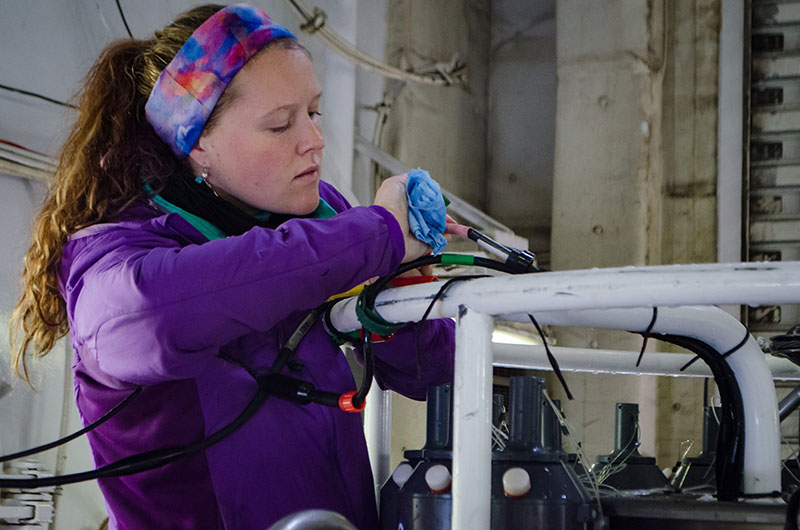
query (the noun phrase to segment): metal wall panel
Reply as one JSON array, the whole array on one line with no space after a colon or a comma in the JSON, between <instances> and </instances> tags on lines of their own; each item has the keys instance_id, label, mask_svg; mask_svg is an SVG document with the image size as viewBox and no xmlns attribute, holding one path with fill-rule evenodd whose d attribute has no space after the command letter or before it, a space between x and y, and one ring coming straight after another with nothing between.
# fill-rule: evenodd
<instances>
[{"instance_id":1,"label":"metal wall panel","mask_svg":"<svg viewBox=\"0 0 800 530\"><path fill-rule=\"evenodd\" d=\"M800 259L800 1L784 2L754 0L752 6L751 46L750 149L750 182L748 202L749 222L749 259L753 261L783 261ZM753 333L768 336L785 332L800 322L800 307L793 305L747 308L748 325Z\"/></svg>"}]
</instances>

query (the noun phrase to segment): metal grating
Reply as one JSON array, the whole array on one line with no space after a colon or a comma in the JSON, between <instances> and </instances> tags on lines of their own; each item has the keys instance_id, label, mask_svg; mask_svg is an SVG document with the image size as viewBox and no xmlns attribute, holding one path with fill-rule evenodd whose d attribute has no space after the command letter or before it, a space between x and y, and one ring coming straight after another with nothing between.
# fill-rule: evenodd
<instances>
[{"instance_id":1,"label":"metal grating","mask_svg":"<svg viewBox=\"0 0 800 530\"><path fill-rule=\"evenodd\" d=\"M752 261L800 260L800 1L753 0L751 16L751 36L749 163L748 215L748 259ZM749 307L747 311L747 324L755 335L770 336L787 330L800 322L800 305L776 305L761 307Z\"/></svg>"}]
</instances>

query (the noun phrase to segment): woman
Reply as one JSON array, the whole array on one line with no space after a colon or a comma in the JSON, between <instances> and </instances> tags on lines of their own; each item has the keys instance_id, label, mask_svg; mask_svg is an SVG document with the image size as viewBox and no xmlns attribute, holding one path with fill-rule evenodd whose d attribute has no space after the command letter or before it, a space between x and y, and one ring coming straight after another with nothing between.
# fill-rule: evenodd
<instances>
[{"instance_id":1,"label":"woman","mask_svg":"<svg viewBox=\"0 0 800 530\"><path fill-rule=\"evenodd\" d=\"M334 188L319 180L323 142L319 120L321 92L307 53L288 32L255 7L237 5L196 7L147 41L130 40L110 45L92 68L80 102L80 116L64 148L53 189L37 221L33 243L26 257L25 288L11 325L24 335L16 341L15 368L26 376L26 352L43 355L69 330L74 351L75 395L84 423L92 423L140 386L144 389L121 413L88 435L97 467L140 452L193 443L229 424L256 394L254 375L267 373L285 341L309 312L329 298L424 254L428 248L409 234L404 176L389 178L379 189L373 206L351 208ZM312 507L338 511L363 530L378 527L372 480L359 415L316 405L300 405L273 397L233 435L201 452L148 472L100 480L113 529L263 529L287 514ZM452 324L434 320L419 328L422 362L419 374L413 329L400 330L392 341L376 345L376 377L381 385L422 400L426 386L452 379ZM302 341L284 372L324 390L346 391L356 388L346 361L318 320Z\"/></svg>"}]
</instances>

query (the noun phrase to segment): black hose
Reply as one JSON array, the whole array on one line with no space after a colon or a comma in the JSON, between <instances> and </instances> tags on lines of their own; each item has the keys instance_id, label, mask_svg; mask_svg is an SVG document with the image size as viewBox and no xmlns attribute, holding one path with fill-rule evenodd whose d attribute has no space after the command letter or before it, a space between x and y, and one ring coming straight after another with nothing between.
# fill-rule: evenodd
<instances>
[{"instance_id":1,"label":"black hose","mask_svg":"<svg viewBox=\"0 0 800 530\"><path fill-rule=\"evenodd\" d=\"M674 335L652 333L652 337L684 348L694 353L707 364L712 372L720 393L722 409L717 444L716 477L717 496L720 501L736 501L741 493L741 488L744 454L744 408L740 390L732 370L720 352L698 339Z\"/></svg>"},{"instance_id":2,"label":"black hose","mask_svg":"<svg viewBox=\"0 0 800 530\"><path fill-rule=\"evenodd\" d=\"M791 495L787 504L786 513L786 518L784 526L784 530L798 530L798 513L800 506L800 488L798 488Z\"/></svg>"},{"instance_id":3,"label":"black hose","mask_svg":"<svg viewBox=\"0 0 800 530\"><path fill-rule=\"evenodd\" d=\"M137 396L142 392L143 387L138 387L122 401L100 418L91 424L69 435L57 440L29 449L6 455L0 457L0 463L20 458L45 451L62 445L100 426L122 410Z\"/></svg>"},{"instance_id":4,"label":"black hose","mask_svg":"<svg viewBox=\"0 0 800 530\"><path fill-rule=\"evenodd\" d=\"M359 408L363 404L370 389L374 373L374 356L372 338L370 333L365 330L363 340L364 370L360 387L352 400L354 407Z\"/></svg>"},{"instance_id":5,"label":"black hose","mask_svg":"<svg viewBox=\"0 0 800 530\"><path fill-rule=\"evenodd\" d=\"M259 390L247 406L234 421L211 435L203 439L188 445L159 449L137 454L117 461L97 469L90 471L64 475L31 479L6 479L0 478L0 487L9 488L36 488L62 485L96 479L116 477L139 473L160 467L209 447L233 433L251 417L270 396Z\"/></svg>"}]
</instances>

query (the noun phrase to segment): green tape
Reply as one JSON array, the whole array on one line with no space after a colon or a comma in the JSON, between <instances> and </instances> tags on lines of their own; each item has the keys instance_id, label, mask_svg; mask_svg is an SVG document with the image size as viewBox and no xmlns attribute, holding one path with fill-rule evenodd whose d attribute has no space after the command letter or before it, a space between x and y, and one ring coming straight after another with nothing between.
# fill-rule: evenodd
<instances>
[{"instance_id":1,"label":"green tape","mask_svg":"<svg viewBox=\"0 0 800 530\"><path fill-rule=\"evenodd\" d=\"M453 254L441 254L441 263L444 265L461 265L470 266L474 265L474 256L469 255Z\"/></svg>"},{"instance_id":2,"label":"green tape","mask_svg":"<svg viewBox=\"0 0 800 530\"><path fill-rule=\"evenodd\" d=\"M369 289L364 289L357 299L355 311L357 317L363 328L369 332L374 333L382 337L387 338L405 325L399 324L389 322L382 318L374 309L367 306L365 296Z\"/></svg>"}]
</instances>

